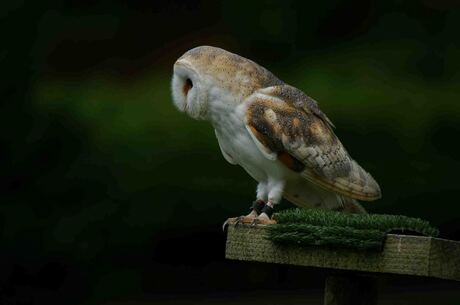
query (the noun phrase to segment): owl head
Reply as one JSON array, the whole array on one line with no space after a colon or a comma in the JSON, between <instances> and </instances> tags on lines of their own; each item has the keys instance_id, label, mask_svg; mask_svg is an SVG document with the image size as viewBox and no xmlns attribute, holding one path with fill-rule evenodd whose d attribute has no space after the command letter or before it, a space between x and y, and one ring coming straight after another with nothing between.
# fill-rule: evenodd
<instances>
[{"instance_id":1,"label":"owl head","mask_svg":"<svg viewBox=\"0 0 460 305\"><path fill-rule=\"evenodd\" d=\"M206 116L208 107L209 75L206 70L206 62L203 62L209 55L203 47L198 47L187 52L183 55L175 62L171 86L172 88L172 95L174 104L180 111L185 112L193 118L198 119L204 119Z\"/></svg>"},{"instance_id":2,"label":"owl head","mask_svg":"<svg viewBox=\"0 0 460 305\"><path fill-rule=\"evenodd\" d=\"M257 90L265 87L282 84L284 84L266 69L254 62L238 55L216 47L206 46L200 46L188 51L178 59L174 65L174 71L172 81L172 94L174 103L179 110L185 112L195 119L206 119L212 102L217 100L229 106L240 104L246 98Z\"/></svg>"}]
</instances>

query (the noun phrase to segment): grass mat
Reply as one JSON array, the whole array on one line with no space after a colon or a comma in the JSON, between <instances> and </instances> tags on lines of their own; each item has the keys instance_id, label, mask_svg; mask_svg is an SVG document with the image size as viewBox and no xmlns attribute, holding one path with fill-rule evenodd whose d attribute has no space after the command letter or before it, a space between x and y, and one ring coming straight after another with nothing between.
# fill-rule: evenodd
<instances>
[{"instance_id":1,"label":"grass mat","mask_svg":"<svg viewBox=\"0 0 460 305\"><path fill-rule=\"evenodd\" d=\"M338 247L365 250L377 250L382 249L386 234L396 231L406 233L436 237L439 233L438 229L432 226L425 220L398 215L372 214L350 214L326 210L314 209L289 209L276 214L277 225L268 226L270 240L278 243L305 246L317 245L322 246Z\"/></svg>"}]
</instances>

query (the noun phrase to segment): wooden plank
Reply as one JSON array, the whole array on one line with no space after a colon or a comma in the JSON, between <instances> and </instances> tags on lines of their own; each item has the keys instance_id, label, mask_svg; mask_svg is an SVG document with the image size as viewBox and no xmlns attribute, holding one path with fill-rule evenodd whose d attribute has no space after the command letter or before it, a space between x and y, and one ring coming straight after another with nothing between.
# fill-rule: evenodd
<instances>
[{"instance_id":1,"label":"wooden plank","mask_svg":"<svg viewBox=\"0 0 460 305\"><path fill-rule=\"evenodd\" d=\"M383 251L377 252L319 247L315 246L309 247L303 247L289 246L276 244L267 239L266 226L260 225L256 226L244 225L229 225L226 247L226 258L239 260L296 265L372 272L427 276L453 280L460 280L460 242L429 237L389 234L385 243Z\"/></svg>"}]
</instances>

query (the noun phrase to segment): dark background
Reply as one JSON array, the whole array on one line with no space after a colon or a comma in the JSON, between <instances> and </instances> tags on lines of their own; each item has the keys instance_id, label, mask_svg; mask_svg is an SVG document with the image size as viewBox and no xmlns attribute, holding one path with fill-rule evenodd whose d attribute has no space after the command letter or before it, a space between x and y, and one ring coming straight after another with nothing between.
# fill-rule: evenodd
<instances>
[{"instance_id":1,"label":"dark background","mask_svg":"<svg viewBox=\"0 0 460 305\"><path fill-rule=\"evenodd\" d=\"M337 134L356 160L372 173L381 186L384 199L364 205L371 212L401 214L425 218L441 228L442 237L460 239L459 175L460 171L460 103L460 8L456 1L337 1L243 1L2 1L0 5L1 61L0 150L0 187L1 193L0 304L319 304L325 272L312 268L296 268L224 261L225 236L220 226L227 217L243 214L253 199L256 184L241 168L229 165L222 157L210 124L191 120L172 106L169 88L173 62L188 49L203 44L222 47L264 65L282 79L312 95L336 125ZM382 304L458 304L460 295L458 283L390 276L382 281Z\"/></svg>"}]
</instances>

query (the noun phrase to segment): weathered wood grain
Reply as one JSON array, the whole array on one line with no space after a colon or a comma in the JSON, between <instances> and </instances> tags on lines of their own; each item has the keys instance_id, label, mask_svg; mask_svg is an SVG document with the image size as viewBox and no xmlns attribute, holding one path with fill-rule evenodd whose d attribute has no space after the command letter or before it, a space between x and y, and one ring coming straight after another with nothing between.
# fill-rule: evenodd
<instances>
[{"instance_id":1,"label":"weathered wood grain","mask_svg":"<svg viewBox=\"0 0 460 305\"><path fill-rule=\"evenodd\" d=\"M266 226L234 225L229 225L226 247L226 258L238 260L285 264L372 272L426 276L454 280L460 280L460 242L436 238L404 235L388 235L382 252L363 251L318 247L300 247L275 244L267 239Z\"/></svg>"}]
</instances>

